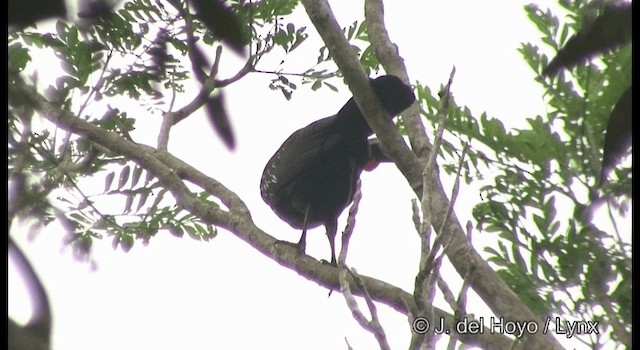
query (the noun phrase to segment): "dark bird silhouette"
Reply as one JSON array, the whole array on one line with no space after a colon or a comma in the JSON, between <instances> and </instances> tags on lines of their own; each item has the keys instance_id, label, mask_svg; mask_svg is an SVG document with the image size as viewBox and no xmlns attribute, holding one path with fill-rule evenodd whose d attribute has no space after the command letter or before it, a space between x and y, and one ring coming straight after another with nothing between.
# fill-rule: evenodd
<instances>
[{"instance_id":1,"label":"dark bird silhouette","mask_svg":"<svg viewBox=\"0 0 640 350\"><path fill-rule=\"evenodd\" d=\"M632 30L632 2L613 2L605 4L601 14L592 21L586 21L585 25L572 37L565 44L542 72L542 76L554 76L564 68L568 69L585 62L595 56L600 55L631 42ZM603 150L603 162L597 185L602 185L607 179L607 175L616 165L626 150L632 145L632 88L630 85L614 106L607 125Z\"/></svg>"},{"instance_id":2,"label":"dark bird silhouette","mask_svg":"<svg viewBox=\"0 0 640 350\"><path fill-rule=\"evenodd\" d=\"M9 29L19 29L38 21L58 17L65 17L67 13L66 5L64 0L9 0L7 3L7 16Z\"/></svg>"},{"instance_id":3,"label":"dark bird silhouette","mask_svg":"<svg viewBox=\"0 0 640 350\"><path fill-rule=\"evenodd\" d=\"M605 134L603 150L603 159L601 171L598 184L602 184L606 181L607 175L618 163L626 151L632 144L632 87L629 87L622 95L612 110Z\"/></svg>"},{"instance_id":4,"label":"dark bird silhouette","mask_svg":"<svg viewBox=\"0 0 640 350\"><path fill-rule=\"evenodd\" d=\"M337 114L317 121L295 132L285 141L268 162L263 173L260 186L262 198L283 221L298 229L302 229L302 234L297 246L299 251L303 254L306 244L306 230L321 225L325 226L331 249L332 258L331 264L336 266L335 241L338 217L353 199L356 184L362 171L371 157L371 149L367 138L373 133L353 98L350 98ZM370 80L374 90L391 118L409 107L415 100L412 90L397 77L386 75Z\"/></svg>"},{"instance_id":5,"label":"dark bird silhouette","mask_svg":"<svg viewBox=\"0 0 640 350\"><path fill-rule=\"evenodd\" d=\"M571 38L567 42L558 52L556 56L549 63L542 73L545 76L552 76L558 73L562 68L571 68L586 61L592 57L603 53L627 43L631 41L632 27L632 2L621 3L612 3L606 4L602 12L594 21L587 23Z\"/></svg>"},{"instance_id":6,"label":"dark bird silhouette","mask_svg":"<svg viewBox=\"0 0 640 350\"><path fill-rule=\"evenodd\" d=\"M30 321L24 326L19 325L9 317L8 322L8 349L49 349L51 338L52 314L49 299L41 280L38 277L32 265L26 257L19 246L14 242L10 234L8 236L8 249L9 255L27 285L33 308L33 314Z\"/></svg>"}]
</instances>

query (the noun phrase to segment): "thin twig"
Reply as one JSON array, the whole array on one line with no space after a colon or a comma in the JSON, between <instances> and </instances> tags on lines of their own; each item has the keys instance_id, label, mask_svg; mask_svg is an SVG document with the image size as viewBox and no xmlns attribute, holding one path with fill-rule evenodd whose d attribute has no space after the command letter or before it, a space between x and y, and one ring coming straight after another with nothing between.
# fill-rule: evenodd
<instances>
[{"instance_id":1,"label":"thin twig","mask_svg":"<svg viewBox=\"0 0 640 350\"><path fill-rule=\"evenodd\" d=\"M423 190L421 204L422 216L423 220L420 229L420 233L425 233L421 240L421 256L420 269L416 278L414 294L416 298L416 302L419 306L428 304L430 301L424 298L431 294L425 288L427 287L426 282L430 277L433 266L432 265L433 260L439 249L438 238L443 235L438 235L432 247L429 247L430 242L423 237L430 237L432 222L432 214L431 202L429 194L433 192L433 173L436 165L435 158L438 152L444 130L445 122L448 109L449 93L455 71L455 66L451 72L448 84L446 86L441 106L439 112L439 125L432 149L428 160L423 171Z\"/></svg>"},{"instance_id":2,"label":"thin twig","mask_svg":"<svg viewBox=\"0 0 640 350\"><path fill-rule=\"evenodd\" d=\"M354 318L362 328L372 333L375 337L379 345L381 350L390 350L390 347L386 338L386 335L379 321L376 307L364 284L355 270L342 265L339 273L339 277L342 293L349 308ZM360 309L351 291L349 283L347 280L347 272L349 272L358 287L364 292L363 296L367 304L371 317L369 322Z\"/></svg>"},{"instance_id":3,"label":"thin twig","mask_svg":"<svg viewBox=\"0 0 640 350\"><path fill-rule=\"evenodd\" d=\"M360 201L362 197L361 188L361 183L359 179L356 183L356 186L353 201L348 214L347 223L346 227L342 235L341 244L341 250L338 257L338 266L346 266L346 257L348 253L348 248L351 236L355 227L356 219L356 215L358 211Z\"/></svg>"}]
</instances>

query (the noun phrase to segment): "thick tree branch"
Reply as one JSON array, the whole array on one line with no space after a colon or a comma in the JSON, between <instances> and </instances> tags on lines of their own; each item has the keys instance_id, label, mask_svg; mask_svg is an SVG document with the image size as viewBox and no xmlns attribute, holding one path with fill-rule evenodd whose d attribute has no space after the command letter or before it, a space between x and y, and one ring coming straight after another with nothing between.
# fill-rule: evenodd
<instances>
[{"instance_id":1,"label":"thick tree branch","mask_svg":"<svg viewBox=\"0 0 640 350\"><path fill-rule=\"evenodd\" d=\"M350 45L343 35L340 27L335 19L327 2L321 1L303 0L302 2L311 20L322 38L343 75L357 103L371 127L383 144L386 152L395 160L398 167L409 181L414 191L422 188L421 173L422 169L417 158L411 151L393 124L385 118L385 109L377 98L364 71Z\"/></svg>"},{"instance_id":2,"label":"thick tree branch","mask_svg":"<svg viewBox=\"0 0 640 350\"><path fill-rule=\"evenodd\" d=\"M277 240L255 225L245 204L236 194L217 181L205 175L164 150L159 150L149 146L134 143L115 133L110 132L81 119L47 100L32 87L19 80L15 87L28 97L35 110L62 129L87 138L115 153L120 154L134 161L158 178L165 188L170 189L177 202L178 206L201 218L203 222L225 228L269 258L328 289L336 290L340 288L339 277L339 269L322 263L307 255L300 255L295 247L275 244ZM359 276L372 300L385 304L402 313L416 315L416 306L412 295L401 289L382 281L370 277ZM504 335L487 332L480 334L459 334L453 329L450 336L472 346L496 349L512 349L513 341ZM223 210L216 205L199 199L185 184L184 180L194 183L221 200L228 210ZM443 319L446 324L454 324L454 317L441 309L429 307L426 309L435 320ZM364 290L354 281L352 276L348 276L349 284L354 295L364 296ZM515 349L524 348L516 345Z\"/></svg>"},{"instance_id":3,"label":"thick tree branch","mask_svg":"<svg viewBox=\"0 0 640 350\"><path fill-rule=\"evenodd\" d=\"M413 189L418 197L422 197L422 183L421 174L424 167L414 154L410 151L398 132L383 117L384 109L375 95L366 75L357 58L343 34L326 0L302 0L305 10L325 43L333 59L343 74L356 101L368 122ZM440 230L439 235L451 235L451 241L445 252L460 275L469 277L469 283L496 315L510 321L536 322L541 331L545 326L538 318L516 295L490 267L467 241L460 223L454 212L451 213L449 221L445 219L450 203L437 173L433 173L432 180L434 191L430 193L433 209L433 226ZM561 348L553 336L539 332L524 336L522 343L528 348L550 349Z\"/></svg>"},{"instance_id":4,"label":"thick tree branch","mask_svg":"<svg viewBox=\"0 0 640 350\"><path fill-rule=\"evenodd\" d=\"M387 73L399 77L406 83L410 82L404 61L399 54L398 47L390 40L384 21L384 8L382 0L365 0L365 15L367 26L368 37L379 61ZM406 133L407 133L413 152L420 158L427 156L430 147L427 135L420 114L420 108L419 103L413 103L402 115Z\"/></svg>"}]
</instances>

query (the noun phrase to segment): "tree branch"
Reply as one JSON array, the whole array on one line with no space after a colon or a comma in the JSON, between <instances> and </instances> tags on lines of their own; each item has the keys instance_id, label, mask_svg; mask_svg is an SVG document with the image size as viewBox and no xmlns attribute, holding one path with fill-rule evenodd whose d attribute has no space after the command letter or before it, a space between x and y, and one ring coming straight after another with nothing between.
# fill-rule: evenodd
<instances>
[{"instance_id":1,"label":"tree branch","mask_svg":"<svg viewBox=\"0 0 640 350\"><path fill-rule=\"evenodd\" d=\"M365 16L367 25L368 37L379 61L387 73L400 77L406 83L410 82L404 61L399 54L398 47L390 40L384 21L384 8L382 0L365 0ZM402 114L403 121L413 152L420 158L424 157L430 149L429 141L420 114L420 108L419 103L415 103Z\"/></svg>"}]
</instances>

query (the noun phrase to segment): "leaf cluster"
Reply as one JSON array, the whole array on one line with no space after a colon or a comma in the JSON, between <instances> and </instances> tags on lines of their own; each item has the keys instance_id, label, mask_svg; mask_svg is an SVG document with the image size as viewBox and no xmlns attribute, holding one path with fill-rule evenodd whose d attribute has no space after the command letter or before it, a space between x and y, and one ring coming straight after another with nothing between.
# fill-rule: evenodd
<instances>
[{"instance_id":1,"label":"leaf cluster","mask_svg":"<svg viewBox=\"0 0 640 350\"><path fill-rule=\"evenodd\" d=\"M567 319L606 320L606 332L582 337L584 342L597 346L612 340L625 344L631 331L631 303L630 274L631 259L630 232L621 232L616 223L630 219L629 207L631 199L631 168L624 161L615 171L615 180L601 187L597 186L601 164L605 130L610 113L619 98L631 83L631 47L623 47L603 56L600 60L576 67L553 78L543 78L542 73L550 59L537 44L524 43L520 49L523 59L538 76L537 80L544 89L548 108L547 115L527 118L528 128L507 130L500 120L489 118L485 112L476 117L468 108L458 106L452 101L446 128L452 135L443 142L444 170L453 173L463 141L471 142L468 161L463 165L467 182L482 182L482 201L473 208L473 215L481 231L497 236L497 244L484 249L500 275L528 306L540 316L559 316ZM568 13L569 23L564 23L549 10L543 11L533 5L525 7L529 18L542 34L541 41L556 51L579 26L588 6L581 2L565 3L564 8ZM418 84L417 90L427 118L434 122L440 101L427 87Z\"/></svg>"},{"instance_id":2,"label":"leaf cluster","mask_svg":"<svg viewBox=\"0 0 640 350\"><path fill-rule=\"evenodd\" d=\"M29 28L9 34L8 68L10 73L9 96L9 175L26 180L15 186L17 198L29 198L30 207L38 206L38 211L26 210L28 205L19 206L21 216L39 218L45 225L60 221L68 232L68 239L80 256L86 256L94 240L111 236L114 246L129 251L137 239L145 243L158 232L165 230L177 236L187 233L191 238L208 240L216 236L216 229L210 225L204 225L191 214L176 206L171 194L151 173L145 173L141 165L126 160L86 138L60 133L55 125L40 118L34 109L36 103L17 86L27 84L36 87L44 84L49 98L90 123L132 141L131 133L135 131L142 119L129 117L127 102L138 105L151 101L147 108L154 114L172 112L175 95L188 93L184 84L192 75L192 70L200 67L189 66L189 53L204 52L225 43L203 23L178 10L187 8L184 1L131 0L87 23L71 23L60 19L52 32ZM290 16L299 1L283 1L237 2L228 3L231 11L252 36L251 50L248 68L239 77L253 70L256 64L277 45L291 52L303 42L307 35L304 28L294 29L292 24L280 26L284 17ZM104 191L97 193L88 193L83 184L86 180L104 178ZM60 68L54 82L38 81L38 71L45 68L55 70L58 64ZM271 25L267 40L260 36L259 28ZM43 54L53 56L51 62L42 62ZM189 46L189 37L195 38L196 46ZM201 191L201 200L209 201L208 196Z\"/></svg>"}]
</instances>

